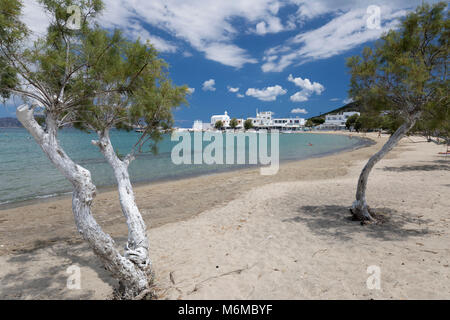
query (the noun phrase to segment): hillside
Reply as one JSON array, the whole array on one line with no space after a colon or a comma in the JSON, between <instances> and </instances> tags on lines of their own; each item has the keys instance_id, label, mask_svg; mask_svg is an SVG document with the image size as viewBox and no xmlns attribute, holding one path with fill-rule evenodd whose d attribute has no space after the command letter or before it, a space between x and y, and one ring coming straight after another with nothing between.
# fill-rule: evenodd
<instances>
[{"instance_id":1,"label":"hillside","mask_svg":"<svg viewBox=\"0 0 450 320\"><path fill-rule=\"evenodd\" d=\"M362 112L362 108L360 104L357 102L352 102L348 104L346 104L346 105L336 109L330 111L319 116L311 117L312 118L325 118L326 115L331 114L336 114L349 111L353 111Z\"/></svg>"}]
</instances>

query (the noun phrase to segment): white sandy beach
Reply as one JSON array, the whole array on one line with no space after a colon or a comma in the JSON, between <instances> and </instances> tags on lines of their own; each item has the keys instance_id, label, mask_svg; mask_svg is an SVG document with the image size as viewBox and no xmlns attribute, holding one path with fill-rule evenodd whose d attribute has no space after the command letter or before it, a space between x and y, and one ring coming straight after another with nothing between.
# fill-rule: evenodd
<instances>
[{"instance_id":1,"label":"white sandy beach","mask_svg":"<svg viewBox=\"0 0 450 320\"><path fill-rule=\"evenodd\" d=\"M377 212L385 215L389 219L385 224L364 226L349 220L349 207L354 199L357 178L369 155L379 148L386 137L379 139L372 135L377 145L354 151L282 165L278 178L269 179L257 177L256 170L241 170L238 177L247 183L246 189L233 194L222 192L225 199L219 199L222 188L231 188L236 180L236 173L219 174L223 183L211 182L210 187L217 189L204 199L209 207L199 206L199 211L149 229L151 255L155 270L158 295L161 299L450 299L450 196L450 159L437 154L444 149L419 137L405 138L393 152L376 166L369 180L368 201ZM111 296L113 280L83 243L75 238L60 240L53 236L52 241L39 246L17 240L17 250L3 239L1 245L9 247L0 257L0 299L106 299ZM56 227L51 221L71 212L59 212L49 216L49 208L66 209L68 199L55 203L44 203L25 208L18 208L0 211L0 219L11 221L15 212L41 210L46 219L42 221L42 229ZM173 182L158 185L160 192L170 199L170 192L183 185L187 187L216 178L210 176L181 181L178 186ZM81 267L81 290L66 289L67 267L75 264ZM368 290L366 283L368 277L367 268L372 265L379 266L381 271L381 290ZM145 213L151 206L142 200L155 186L136 187L137 198L147 223L150 218ZM202 201L202 193L181 199L172 199L188 210ZM111 194L100 194L99 203L112 198ZM38 222L28 229L37 234ZM100 217L108 209L98 206ZM216 197L216 202L208 202L209 196ZM118 243L122 244L124 238L118 235Z\"/></svg>"}]
</instances>

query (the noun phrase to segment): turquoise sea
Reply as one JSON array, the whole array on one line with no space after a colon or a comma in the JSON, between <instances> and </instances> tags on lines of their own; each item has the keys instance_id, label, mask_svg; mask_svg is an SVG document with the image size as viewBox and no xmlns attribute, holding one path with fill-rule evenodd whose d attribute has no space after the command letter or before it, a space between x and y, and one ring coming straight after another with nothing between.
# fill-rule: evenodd
<instances>
[{"instance_id":1,"label":"turquoise sea","mask_svg":"<svg viewBox=\"0 0 450 320\"><path fill-rule=\"evenodd\" d=\"M52 165L26 130L18 128L0 129L0 205L33 199L44 198L69 193L71 189L71 185ZM130 167L130 174L133 182L148 182L169 179L178 179L184 177L211 173L240 168L244 165L208 165L204 164L196 165L175 165L171 160L171 150L178 142L172 142L169 134L158 144L159 150L157 154L147 153L140 154ZM319 134L298 133L296 134L280 134L279 138L280 154L280 162L291 160L304 159L358 147L368 142L357 138L350 139L346 136ZM60 132L59 139L64 149L76 162L90 170L95 184L100 188L114 185L114 178L111 170L96 147L89 142L97 137L93 134L88 134L72 129L65 129ZM119 154L127 154L139 138L139 133L112 131L111 136L112 142ZM204 147L211 142L203 142Z\"/></svg>"}]
</instances>

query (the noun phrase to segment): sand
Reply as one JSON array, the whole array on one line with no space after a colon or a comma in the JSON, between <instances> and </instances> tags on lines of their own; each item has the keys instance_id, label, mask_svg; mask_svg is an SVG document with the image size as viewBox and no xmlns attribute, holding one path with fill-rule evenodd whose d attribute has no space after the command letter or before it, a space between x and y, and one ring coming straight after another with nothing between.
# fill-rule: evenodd
<instances>
[{"instance_id":1,"label":"sand","mask_svg":"<svg viewBox=\"0 0 450 320\"><path fill-rule=\"evenodd\" d=\"M158 293L162 299L450 299L450 232L449 228L450 186L450 159L437 154L444 149L419 137L407 138L375 167L369 181L368 200L372 207L388 219L384 224L363 226L350 220L348 208L354 199L357 177L367 158L377 150L386 139L372 136L377 144L370 147L320 158L283 164L278 175L269 177L260 176L258 170L245 170L136 187L138 203L147 222ZM111 294L114 282L76 233L70 210L70 198L0 211L0 299L107 299ZM94 208L96 217L108 232L112 233L119 245L123 245L126 237L125 225L118 209L115 191L99 194ZM66 286L68 266L76 265L81 268L81 290L69 290ZM370 290L366 285L369 265L380 269L380 290Z\"/></svg>"}]
</instances>

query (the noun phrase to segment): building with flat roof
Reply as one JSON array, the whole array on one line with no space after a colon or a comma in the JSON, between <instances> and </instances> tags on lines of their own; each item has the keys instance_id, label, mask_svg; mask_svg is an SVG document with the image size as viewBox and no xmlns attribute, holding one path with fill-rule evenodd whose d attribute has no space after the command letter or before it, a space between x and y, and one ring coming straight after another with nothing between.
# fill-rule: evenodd
<instances>
[{"instance_id":1,"label":"building with flat roof","mask_svg":"<svg viewBox=\"0 0 450 320\"><path fill-rule=\"evenodd\" d=\"M270 111L266 111L258 112L258 109L256 112L256 117L250 117L246 120L251 120L254 128L255 129L277 130L282 131L300 131L305 127L306 121L304 118L297 117L293 118L288 117L286 118L274 118L274 113ZM191 130L196 131L203 131L213 129L215 129L215 125L218 121L222 121L224 129L231 129L230 125L231 119L226 110L223 115L214 115L212 116L209 124L205 124L198 120L194 122L194 124ZM237 125L236 129L243 129L245 120L237 118Z\"/></svg>"},{"instance_id":2,"label":"building with flat roof","mask_svg":"<svg viewBox=\"0 0 450 320\"><path fill-rule=\"evenodd\" d=\"M356 114L359 116L360 114L359 112L353 111L348 111L350 112L345 112L338 114L329 114L325 116L325 121L321 126L320 124L319 129L330 129L334 130L339 129L346 129L346 123L348 118Z\"/></svg>"},{"instance_id":3,"label":"building with flat roof","mask_svg":"<svg viewBox=\"0 0 450 320\"><path fill-rule=\"evenodd\" d=\"M297 131L303 129L305 125L306 121L305 119L297 117L293 118L273 118L274 113L270 111L259 112L257 111L255 118L249 118L252 122L253 126L258 129L276 130L283 131Z\"/></svg>"},{"instance_id":4,"label":"building with flat roof","mask_svg":"<svg viewBox=\"0 0 450 320\"><path fill-rule=\"evenodd\" d=\"M216 123L221 120L225 128L228 127L229 127L230 119L226 110L223 115L214 115L211 117L210 126L214 128Z\"/></svg>"}]
</instances>

